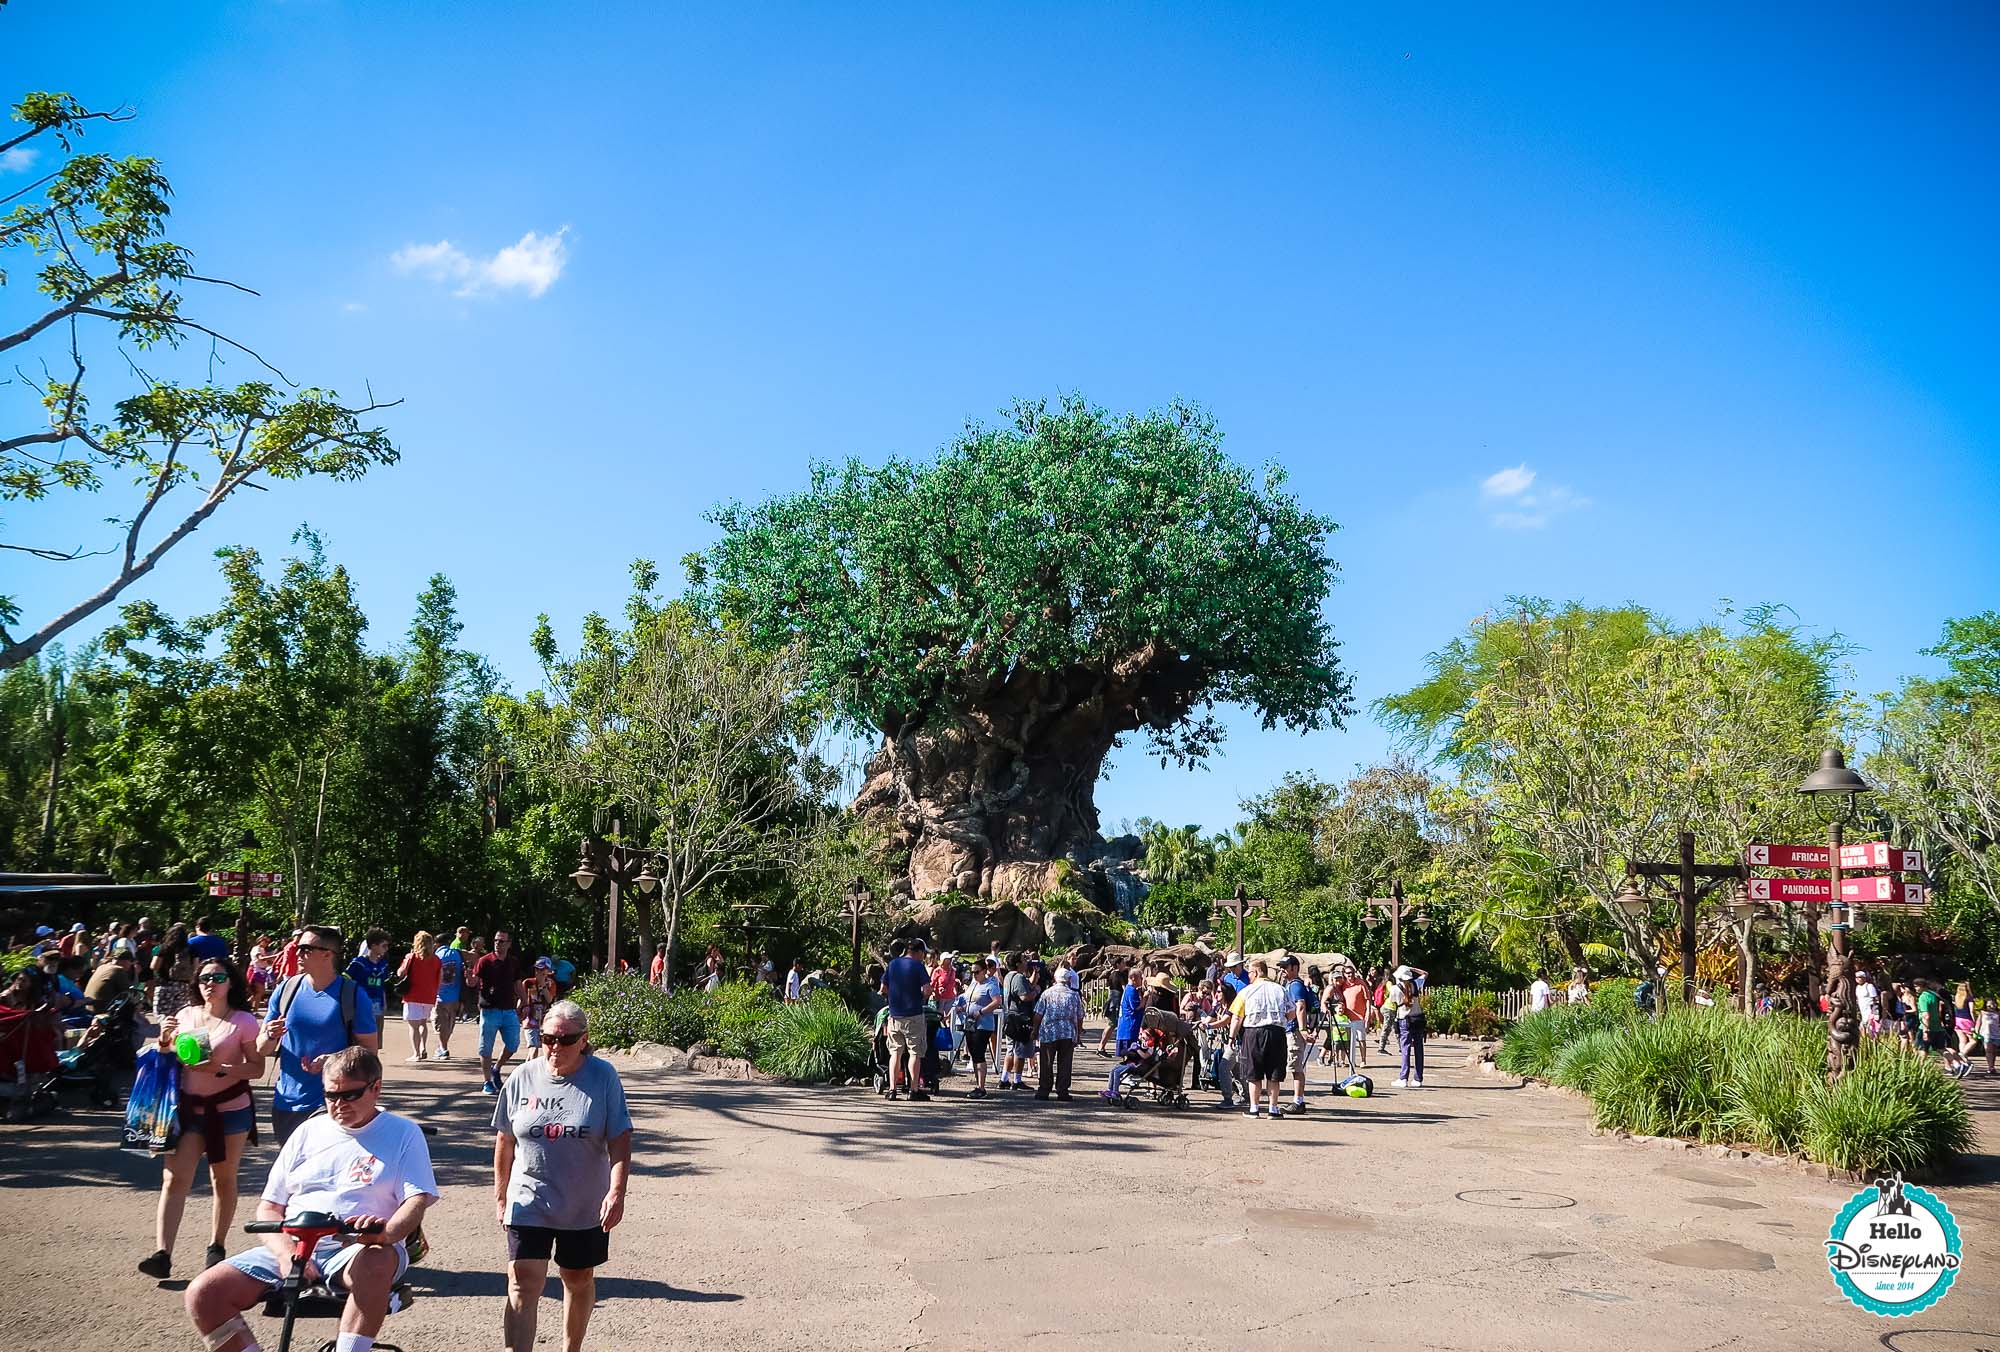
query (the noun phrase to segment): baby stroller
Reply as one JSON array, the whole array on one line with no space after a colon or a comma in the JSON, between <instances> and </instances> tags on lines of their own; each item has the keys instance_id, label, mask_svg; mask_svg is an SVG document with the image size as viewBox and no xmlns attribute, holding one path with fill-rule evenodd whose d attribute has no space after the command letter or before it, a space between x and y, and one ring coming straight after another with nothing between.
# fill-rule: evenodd
<instances>
[{"instance_id":1,"label":"baby stroller","mask_svg":"<svg viewBox=\"0 0 2000 1352\"><path fill-rule=\"evenodd\" d=\"M133 1069L136 1059L134 1040L139 1010L138 995L131 992L111 1002L103 1013L95 1017L77 1048L60 1051L56 1090L88 1088L92 1107L115 1106L117 1099L112 1086L118 1076Z\"/></svg>"},{"instance_id":2,"label":"baby stroller","mask_svg":"<svg viewBox=\"0 0 2000 1352\"><path fill-rule=\"evenodd\" d=\"M934 1003L926 1005L926 1042L924 1054L920 1062L919 1073L924 1090L934 1094L938 1092L941 1073L941 1060L937 1045L937 1036L942 1022ZM886 1031L887 1024L885 1019L876 1029L871 1043L870 1064L870 1083L878 1095L886 1096L891 1086L891 1081Z\"/></svg>"},{"instance_id":3,"label":"baby stroller","mask_svg":"<svg viewBox=\"0 0 2000 1352\"><path fill-rule=\"evenodd\" d=\"M1176 1013L1158 1008L1146 1010L1141 1022L1142 1042L1158 1041L1157 1054L1133 1068L1122 1078L1116 1102L1124 1108L1135 1108L1141 1097L1174 1108L1186 1108L1190 1101L1185 1088L1187 1068L1199 1049L1194 1030Z\"/></svg>"}]
</instances>

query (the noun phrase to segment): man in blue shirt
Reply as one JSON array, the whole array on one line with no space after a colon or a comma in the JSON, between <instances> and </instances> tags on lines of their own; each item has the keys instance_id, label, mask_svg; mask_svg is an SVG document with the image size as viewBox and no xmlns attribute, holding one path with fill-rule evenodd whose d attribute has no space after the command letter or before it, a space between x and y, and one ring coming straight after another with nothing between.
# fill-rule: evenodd
<instances>
[{"instance_id":1,"label":"man in blue shirt","mask_svg":"<svg viewBox=\"0 0 2000 1352\"><path fill-rule=\"evenodd\" d=\"M921 1065L928 1038L924 1008L930 977L924 958L928 947L921 938L892 943L892 959L884 974L881 991L887 1000L886 1036L890 1066L890 1099L894 1101L904 1082L903 1068L906 1060L909 1100L922 1101L929 1097L922 1087Z\"/></svg>"},{"instance_id":2,"label":"man in blue shirt","mask_svg":"<svg viewBox=\"0 0 2000 1352\"><path fill-rule=\"evenodd\" d=\"M464 954L457 947L447 946L437 951L441 963L439 989L432 1017L438 1040L438 1048L433 1054L433 1060L446 1061L451 1059L448 1048L449 1039L457 1021L463 996Z\"/></svg>"},{"instance_id":3,"label":"man in blue shirt","mask_svg":"<svg viewBox=\"0 0 2000 1352\"><path fill-rule=\"evenodd\" d=\"M1294 1085L1292 1111L1299 1112L1306 1108L1306 1068L1312 1037L1310 1024L1311 1010L1316 998L1300 977L1300 964L1297 956L1288 954L1280 961L1280 974L1284 987L1285 1025L1288 1062Z\"/></svg>"},{"instance_id":4,"label":"man in blue shirt","mask_svg":"<svg viewBox=\"0 0 2000 1352\"><path fill-rule=\"evenodd\" d=\"M363 948L348 965L346 975L357 983L372 1001L378 1018L386 1002L386 983L389 971L388 959L389 935L381 928L372 928L364 934Z\"/></svg>"},{"instance_id":5,"label":"man in blue shirt","mask_svg":"<svg viewBox=\"0 0 2000 1352\"><path fill-rule=\"evenodd\" d=\"M202 963L212 960L229 960L230 954L228 942L220 936L209 932L213 921L208 915L196 918L194 931L187 940L187 947L198 969Z\"/></svg>"},{"instance_id":6,"label":"man in blue shirt","mask_svg":"<svg viewBox=\"0 0 2000 1352\"><path fill-rule=\"evenodd\" d=\"M1120 995L1115 1035L1116 1054L1121 1059L1139 1035L1145 1004L1144 982L1145 974L1142 966L1135 962L1127 971L1127 981Z\"/></svg>"},{"instance_id":7,"label":"man in blue shirt","mask_svg":"<svg viewBox=\"0 0 2000 1352\"><path fill-rule=\"evenodd\" d=\"M298 1125L325 1103L320 1067L329 1055L351 1045L379 1049L377 1010L373 1002L335 968L344 942L338 928L311 925L303 930L296 947L301 974L282 983L272 996L256 1049L261 1056L279 1056L279 1072L272 1098L272 1127L279 1144L287 1140Z\"/></svg>"},{"instance_id":8,"label":"man in blue shirt","mask_svg":"<svg viewBox=\"0 0 2000 1352\"><path fill-rule=\"evenodd\" d=\"M1231 952L1225 956L1222 982L1228 991L1225 1007L1233 1002L1250 984L1244 972L1244 961L1241 953Z\"/></svg>"}]
</instances>

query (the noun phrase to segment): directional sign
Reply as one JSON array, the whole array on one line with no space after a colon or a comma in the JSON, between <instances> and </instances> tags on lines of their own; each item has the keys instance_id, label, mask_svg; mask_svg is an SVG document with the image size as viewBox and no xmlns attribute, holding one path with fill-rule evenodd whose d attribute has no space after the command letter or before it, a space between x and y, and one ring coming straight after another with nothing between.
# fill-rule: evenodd
<instances>
[{"instance_id":1,"label":"directional sign","mask_svg":"<svg viewBox=\"0 0 2000 1352\"><path fill-rule=\"evenodd\" d=\"M283 882L283 874L276 872L265 872L234 870L209 871L205 880L211 883L223 882L238 883L247 880L252 883L264 884Z\"/></svg>"},{"instance_id":2,"label":"directional sign","mask_svg":"<svg viewBox=\"0 0 2000 1352\"><path fill-rule=\"evenodd\" d=\"M1880 869L1921 874L1927 872L1924 853L1920 850L1904 849L1880 841L1846 845L1841 848L1841 866L1845 869Z\"/></svg>"},{"instance_id":3,"label":"directional sign","mask_svg":"<svg viewBox=\"0 0 2000 1352\"><path fill-rule=\"evenodd\" d=\"M1926 888L1920 883L1903 883L1887 877L1863 877L1842 880L1841 895L1843 901L1852 904L1889 903L1921 906L1926 901Z\"/></svg>"},{"instance_id":4,"label":"directional sign","mask_svg":"<svg viewBox=\"0 0 2000 1352\"><path fill-rule=\"evenodd\" d=\"M274 886L263 886L251 885L246 888L244 884L231 882L211 885L209 889L209 895L221 897L277 897L282 890Z\"/></svg>"},{"instance_id":5,"label":"directional sign","mask_svg":"<svg viewBox=\"0 0 2000 1352\"><path fill-rule=\"evenodd\" d=\"M1752 867L1765 867L1811 869L1825 869L1831 867L1831 852L1828 846L1752 843L1746 847L1744 863Z\"/></svg>"},{"instance_id":6,"label":"directional sign","mask_svg":"<svg viewBox=\"0 0 2000 1352\"><path fill-rule=\"evenodd\" d=\"M1831 879L1792 879L1752 878L1747 881L1747 900L1754 902L1829 902L1833 899Z\"/></svg>"}]
</instances>

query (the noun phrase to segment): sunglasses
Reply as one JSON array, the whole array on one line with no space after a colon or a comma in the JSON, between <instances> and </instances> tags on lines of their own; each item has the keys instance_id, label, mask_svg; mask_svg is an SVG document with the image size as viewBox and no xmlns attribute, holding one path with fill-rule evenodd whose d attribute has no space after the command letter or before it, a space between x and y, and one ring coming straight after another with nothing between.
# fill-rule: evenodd
<instances>
[{"instance_id":1,"label":"sunglasses","mask_svg":"<svg viewBox=\"0 0 2000 1352\"><path fill-rule=\"evenodd\" d=\"M357 1101L380 1081L372 1079L358 1087L344 1090L325 1090L325 1097L329 1102L350 1103Z\"/></svg>"},{"instance_id":2,"label":"sunglasses","mask_svg":"<svg viewBox=\"0 0 2000 1352\"><path fill-rule=\"evenodd\" d=\"M230 976L224 972L207 972L198 976L197 980L201 984L227 984L230 980Z\"/></svg>"},{"instance_id":3,"label":"sunglasses","mask_svg":"<svg viewBox=\"0 0 2000 1352\"><path fill-rule=\"evenodd\" d=\"M586 1034L580 1033L574 1033L560 1034L545 1032L541 1036L545 1045L553 1045L567 1048L575 1045L583 1039Z\"/></svg>"},{"instance_id":4,"label":"sunglasses","mask_svg":"<svg viewBox=\"0 0 2000 1352\"><path fill-rule=\"evenodd\" d=\"M300 953L331 952L336 951L329 946L303 943L297 945L295 951Z\"/></svg>"}]
</instances>

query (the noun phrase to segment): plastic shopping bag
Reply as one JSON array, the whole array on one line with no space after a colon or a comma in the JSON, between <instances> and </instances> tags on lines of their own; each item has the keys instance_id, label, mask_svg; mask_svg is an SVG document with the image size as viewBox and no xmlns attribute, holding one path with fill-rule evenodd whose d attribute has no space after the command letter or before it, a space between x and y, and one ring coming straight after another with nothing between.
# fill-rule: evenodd
<instances>
[{"instance_id":1,"label":"plastic shopping bag","mask_svg":"<svg viewBox=\"0 0 2000 1352\"><path fill-rule=\"evenodd\" d=\"M138 1056L134 1083L130 1094L120 1142L121 1148L150 1155L171 1149L178 1135L178 1064L177 1059L149 1047Z\"/></svg>"}]
</instances>

